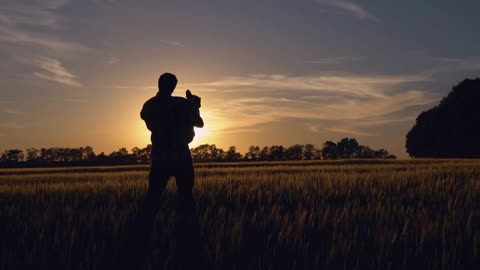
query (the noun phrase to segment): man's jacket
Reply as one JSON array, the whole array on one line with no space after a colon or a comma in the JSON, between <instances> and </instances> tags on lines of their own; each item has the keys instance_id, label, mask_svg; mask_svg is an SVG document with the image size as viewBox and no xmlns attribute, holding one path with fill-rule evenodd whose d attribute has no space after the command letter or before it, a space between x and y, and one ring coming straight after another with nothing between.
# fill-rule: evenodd
<instances>
[{"instance_id":1,"label":"man's jacket","mask_svg":"<svg viewBox=\"0 0 480 270\"><path fill-rule=\"evenodd\" d=\"M157 94L157 95L146 101L140 113L141 117L145 122L148 128L151 132L152 151L152 155L176 155L181 152L189 150L188 145L193 138L192 133L193 127L195 123L195 116L194 111L190 103L184 98Z\"/></svg>"}]
</instances>

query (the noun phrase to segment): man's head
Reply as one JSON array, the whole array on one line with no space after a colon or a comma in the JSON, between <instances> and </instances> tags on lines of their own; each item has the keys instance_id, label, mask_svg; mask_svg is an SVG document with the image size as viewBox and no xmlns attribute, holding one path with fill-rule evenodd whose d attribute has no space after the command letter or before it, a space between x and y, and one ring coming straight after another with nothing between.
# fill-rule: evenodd
<instances>
[{"instance_id":1,"label":"man's head","mask_svg":"<svg viewBox=\"0 0 480 270\"><path fill-rule=\"evenodd\" d=\"M164 73L159 77L158 84L158 88L160 93L162 94L166 94L171 95L173 92L176 86L178 81L175 75L171 73Z\"/></svg>"}]
</instances>

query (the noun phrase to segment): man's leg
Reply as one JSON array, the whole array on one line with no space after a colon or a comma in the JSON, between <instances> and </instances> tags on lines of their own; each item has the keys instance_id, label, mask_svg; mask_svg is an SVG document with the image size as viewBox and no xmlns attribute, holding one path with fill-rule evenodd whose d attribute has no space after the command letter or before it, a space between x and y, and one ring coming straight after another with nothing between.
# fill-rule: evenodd
<instances>
[{"instance_id":1,"label":"man's leg","mask_svg":"<svg viewBox=\"0 0 480 270\"><path fill-rule=\"evenodd\" d=\"M179 200L179 205L180 209L185 210L192 210L194 205L193 195L194 179L194 173L193 164L191 160L181 161L181 166L177 167L175 175L177 188L178 188Z\"/></svg>"},{"instance_id":2,"label":"man's leg","mask_svg":"<svg viewBox=\"0 0 480 270\"><path fill-rule=\"evenodd\" d=\"M160 161L152 161L151 168L149 176L149 184L144 207L155 213L157 212L160 206L161 197L168 183L170 176L170 172L168 172L166 164L164 164Z\"/></svg>"}]
</instances>

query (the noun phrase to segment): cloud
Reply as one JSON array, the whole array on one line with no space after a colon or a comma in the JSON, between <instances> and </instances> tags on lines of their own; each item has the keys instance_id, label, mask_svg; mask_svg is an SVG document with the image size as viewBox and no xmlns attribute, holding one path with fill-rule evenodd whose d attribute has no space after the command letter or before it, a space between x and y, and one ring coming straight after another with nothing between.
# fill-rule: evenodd
<instances>
[{"instance_id":1,"label":"cloud","mask_svg":"<svg viewBox=\"0 0 480 270\"><path fill-rule=\"evenodd\" d=\"M59 60L51 58L45 57L39 57L32 61L33 65L41 69L41 71L34 72L34 75L40 78L52 81L69 86L80 87L83 85L80 82L76 80L76 76L67 70L62 64Z\"/></svg>"},{"instance_id":2,"label":"cloud","mask_svg":"<svg viewBox=\"0 0 480 270\"><path fill-rule=\"evenodd\" d=\"M57 16L49 10L40 9L31 7L0 7L0 24L6 26L41 26L48 27L52 26L56 24L58 20Z\"/></svg>"},{"instance_id":3,"label":"cloud","mask_svg":"<svg viewBox=\"0 0 480 270\"><path fill-rule=\"evenodd\" d=\"M307 126L306 126L308 131L314 133L320 133L321 129L321 126L317 124L307 124Z\"/></svg>"},{"instance_id":4,"label":"cloud","mask_svg":"<svg viewBox=\"0 0 480 270\"><path fill-rule=\"evenodd\" d=\"M311 132L318 132L326 130L366 136L372 134L371 128L399 122L405 119L394 115L415 106L426 105L438 101L439 97L423 89L417 89L411 85L430 81L431 77L424 75L368 75L342 74L293 76L284 74L258 74L247 76L234 76L215 81L188 85L192 89L198 89L198 93L209 93L204 99L204 107L208 109L210 120L216 123L222 123L214 129L218 132L223 132L231 130L253 130L265 124L286 120L303 121L313 123L322 122L321 126L306 128ZM209 92L201 90L206 88Z\"/></svg>"},{"instance_id":5,"label":"cloud","mask_svg":"<svg viewBox=\"0 0 480 270\"><path fill-rule=\"evenodd\" d=\"M258 133L262 131L261 129L253 129L238 128L238 129L220 130L215 133L220 134L224 134L241 133Z\"/></svg>"},{"instance_id":6,"label":"cloud","mask_svg":"<svg viewBox=\"0 0 480 270\"><path fill-rule=\"evenodd\" d=\"M376 22L380 21L378 19L363 8L356 4L351 1L345 0L316 0L316 2L335 11L345 13L356 17L362 20L367 20Z\"/></svg>"},{"instance_id":7,"label":"cloud","mask_svg":"<svg viewBox=\"0 0 480 270\"><path fill-rule=\"evenodd\" d=\"M60 51L82 51L88 49L84 46L79 44L67 42L46 35L42 35L30 32L26 32L21 30L8 28L0 26L0 41L12 43L18 45L39 47L49 49L57 52Z\"/></svg>"},{"instance_id":8,"label":"cloud","mask_svg":"<svg viewBox=\"0 0 480 270\"><path fill-rule=\"evenodd\" d=\"M18 46L27 47L27 49L42 50L47 49L53 51L58 54L58 52L64 52L71 53L75 51L80 51L88 49L85 46L72 42L65 41L56 37L57 30L66 28L67 22L65 17L56 16L56 10L66 5L69 1L61 0L39 0L22 3L18 1L7 1L0 6L0 42L13 44Z\"/></svg>"},{"instance_id":9,"label":"cloud","mask_svg":"<svg viewBox=\"0 0 480 270\"><path fill-rule=\"evenodd\" d=\"M350 127L329 127L331 128L326 128L326 130L333 132L350 135L361 136L373 136L375 135L370 132L366 132L360 131Z\"/></svg>"}]
</instances>

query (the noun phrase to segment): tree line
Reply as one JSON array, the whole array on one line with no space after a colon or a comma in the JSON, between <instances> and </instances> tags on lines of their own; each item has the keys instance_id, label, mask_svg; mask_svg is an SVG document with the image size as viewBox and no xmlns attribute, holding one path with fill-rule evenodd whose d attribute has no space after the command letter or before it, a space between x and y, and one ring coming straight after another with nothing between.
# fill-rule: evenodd
<instances>
[{"instance_id":1,"label":"tree line","mask_svg":"<svg viewBox=\"0 0 480 270\"><path fill-rule=\"evenodd\" d=\"M280 145L266 146L262 147L256 146L250 146L247 152L243 154L237 151L236 146L230 146L227 151L218 147L214 144L203 144L191 149L192 157L195 162L232 162L265 161L279 161L335 159L393 159L397 158L384 149L374 150L367 146L360 145L355 138L344 138L338 142L326 141L321 149L311 144L307 144L303 145L297 144L287 147ZM5 150L0 156L0 167L39 167L62 166L102 166L113 165L146 164L150 163L151 151L151 144L143 148L134 147L130 151L125 148L122 148L107 155L103 152L97 155L91 146L72 148L53 147L49 148L29 148L24 151L17 149Z\"/></svg>"}]
</instances>

